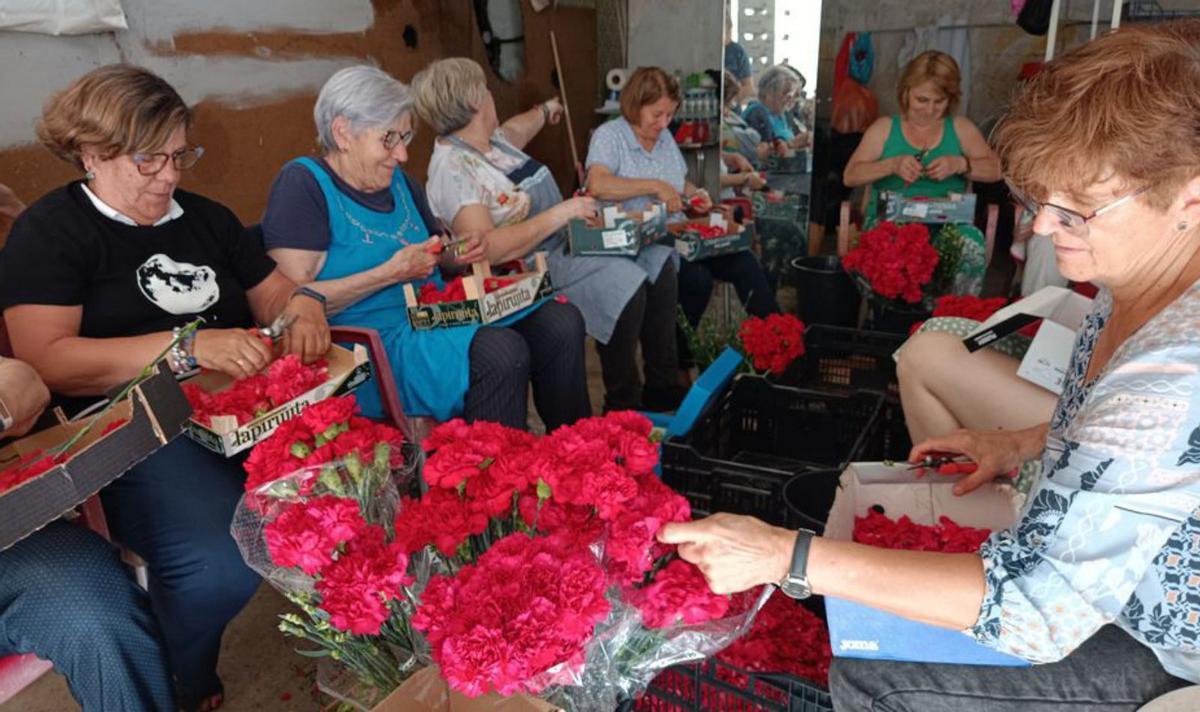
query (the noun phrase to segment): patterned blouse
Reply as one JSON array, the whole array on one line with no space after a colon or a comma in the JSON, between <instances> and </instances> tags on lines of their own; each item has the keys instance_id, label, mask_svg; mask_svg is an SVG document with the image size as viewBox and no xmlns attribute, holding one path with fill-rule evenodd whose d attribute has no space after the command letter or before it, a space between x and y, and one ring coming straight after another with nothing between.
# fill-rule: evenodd
<instances>
[{"instance_id":1,"label":"patterned blouse","mask_svg":"<svg viewBox=\"0 0 1200 712\"><path fill-rule=\"evenodd\" d=\"M1017 525L994 533L981 550L987 587L979 619L970 632L982 643L1039 664L1062 659L1105 624L1115 623L1153 650L1168 673L1200 683L1200 410L1200 286L1198 282L1128 339L1090 385L1085 378L1096 340L1111 311L1111 294L1102 290L1078 337L1064 390L1053 416L1042 461L1043 477L1032 488Z\"/></svg>"}]
</instances>

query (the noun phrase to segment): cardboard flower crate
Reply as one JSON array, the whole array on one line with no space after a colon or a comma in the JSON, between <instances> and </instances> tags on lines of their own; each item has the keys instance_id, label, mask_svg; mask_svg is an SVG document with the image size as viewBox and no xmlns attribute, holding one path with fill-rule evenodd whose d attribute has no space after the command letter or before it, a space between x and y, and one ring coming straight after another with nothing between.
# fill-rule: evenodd
<instances>
[{"instance_id":1,"label":"cardboard flower crate","mask_svg":"<svg viewBox=\"0 0 1200 712\"><path fill-rule=\"evenodd\" d=\"M696 220L669 224L668 229L673 237L676 250L684 260L691 261L748 250L753 242L753 230L748 224L742 225L729 221L724 213L715 211L709 214L707 223L703 226L713 231L722 230L719 235L707 237L696 227L701 221Z\"/></svg>"},{"instance_id":2,"label":"cardboard flower crate","mask_svg":"<svg viewBox=\"0 0 1200 712\"><path fill-rule=\"evenodd\" d=\"M487 281L495 278L487 262L475 263L470 271L462 277L466 299L461 301L421 304L416 290L410 283L403 286L410 325L415 329L422 330L476 324L488 324L504 318L530 306L551 294L553 290L545 253L539 251L533 255L534 269L526 269L525 262L521 262L524 271L514 274L503 275L503 279L514 280L488 292Z\"/></svg>"},{"instance_id":3,"label":"cardboard flower crate","mask_svg":"<svg viewBox=\"0 0 1200 712\"><path fill-rule=\"evenodd\" d=\"M371 712L559 712L559 708L542 700L525 695L517 695L505 698L493 693L476 698L469 698L459 692L451 690L446 682L441 679L437 667L429 666L416 672L403 684L371 709Z\"/></svg>"},{"instance_id":4,"label":"cardboard flower crate","mask_svg":"<svg viewBox=\"0 0 1200 712\"><path fill-rule=\"evenodd\" d=\"M799 219L801 210L807 207L808 199L806 195L773 191L755 191L752 196L752 204L755 220L768 219L794 221Z\"/></svg>"},{"instance_id":5,"label":"cardboard flower crate","mask_svg":"<svg viewBox=\"0 0 1200 712\"><path fill-rule=\"evenodd\" d=\"M740 376L734 380L728 392L711 406L687 436L667 438L662 447L662 480L687 498L698 516L719 511L751 514L774 524L787 524L790 516L782 495L783 487L794 475L840 469L859 456L884 404L881 394L861 392L831 393L776 385L759 376ZM837 483L830 479L830 489Z\"/></svg>"},{"instance_id":6,"label":"cardboard flower crate","mask_svg":"<svg viewBox=\"0 0 1200 712\"><path fill-rule=\"evenodd\" d=\"M129 396L103 415L90 432L71 448L67 459L38 476L0 493L0 550L5 549L69 511L181 433L191 409L173 375L163 366L158 372L131 390ZM7 444L0 452L0 469L6 469L38 451L48 451L68 441L87 425L88 419L51 427ZM122 422L110 432L105 432L112 424Z\"/></svg>"},{"instance_id":7,"label":"cardboard flower crate","mask_svg":"<svg viewBox=\"0 0 1200 712\"><path fill-rule=\"evenodd\" d=\"M879 219L899 223L907 222L973 224L975 220L976 195L972 193L952 193L944 198L919 198L907 197L895 191L883 191L879 197Z\"/></svg>"},{"instance_id":8,"label":"cardboard flower crate","mask_svg":"<svg viewBox=\"0 0 1200 712\"><path fill-rule=\"evenodd\" d=\"M951 492L956 479L929 474L919 478L916 472L882 463L855 462L844 472L824 530L824 537L846 540L852 539L856 516L863 516L874 506L882 507L885 515L894 520L905 514L917 524L934 525L942 515L949 517L960 525L993 530L1010 527L1018 517L1013 496L999 488L981 487L964 496L956 496ZM981 645L966 633L916 622L863 605L827 596L825 602L832 648L834 656L921 662L1015 666L1028 666L1025 661Z\"/></svg>"},{"instance_id":9,"label":"cardboard flower crate","mask_svg":"<svg viewBox=\"0 0 1200 712\"><path fill-rule=\"evenodd\" d=\"M603 207L599 218L594 224L578 218L568 222L568 248L571 254L577 256L617 256L636 257L643 247L662 241L668 234L666 205L660 201L651 201L643 212L623 212L617 204Z\"/></svg>"},{"instance_id":10,"label":"cardboard flower crate","mask_svg":"<svg viewBox=\"0 0 1200 712\"><path fill-rule=\"evenodd\" d=\"M353 352L334 344L325 356L328 366L328 377L325 382L240 426L234 415L213 415L210 427L192 419L187 419L186 430L188 436L207 448L226 457L230 457L251 447L268 437L284 422L300 414L305 407L321 400L353 391L370 377L370 364L366 349L361 345L355 345ZM234 379L226 374L210 371L189 379L188 383L193 384L210 393L218 393L232 386Z\"/></svg>"}]
</instances>

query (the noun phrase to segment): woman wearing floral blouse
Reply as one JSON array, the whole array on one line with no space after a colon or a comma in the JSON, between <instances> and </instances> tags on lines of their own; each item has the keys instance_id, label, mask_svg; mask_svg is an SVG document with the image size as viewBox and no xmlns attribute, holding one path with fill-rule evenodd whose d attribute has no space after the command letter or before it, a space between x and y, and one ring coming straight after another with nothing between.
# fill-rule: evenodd
<instances>
[{"instance_id":1,"label":"woman wearing floral blouse","mask_svg":"<svg viewBox=\"0 0 1200 712\"><path fill-rule=\"evenodd\" d=\"M962 431L920 443L911 458L935 451L961 452L979 465L978 472L961 482L964 492L1040 453L1043 469L1015 526L993 534L976 555L886 550L795 533L745 517L718 515L696 523L668 525L659 538L680 544L680 556L699 563L716 591L730 591L782 580L800 566L813 592L849 599L926 623L961 630L981 643L1036 664L1031 668L998 668L836 659L830 677L837 710L1130 710L1176 687L1200 680L1200 332L1200 20L1122 28L1052 61L1026 88L995 136L1010 181L1036 216L1035 231L1053 236L1060 271L1070 279L1103 287L1078 338L1065 389L1049 423L1021 431ZM794 541L808 545L807 556L793 565Z\"/></svg>"}]
</instances>

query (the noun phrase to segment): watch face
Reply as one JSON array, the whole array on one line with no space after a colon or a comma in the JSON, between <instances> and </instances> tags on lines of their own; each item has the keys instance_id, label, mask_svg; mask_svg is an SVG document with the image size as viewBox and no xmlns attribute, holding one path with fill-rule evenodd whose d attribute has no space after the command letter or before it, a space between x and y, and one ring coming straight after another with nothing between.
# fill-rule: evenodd
<instances>
[{"instance_id":1,"label":"watch face","mask_svg":"<svg viewBox=\"0 0 1200 712\"><path fill-rule=\"evenodd\" d=\"M806 579L788 576L780 585L780 590L786 595L794 599L803 599L811 596L811 588Z\"/></svg>"}]
</instances>

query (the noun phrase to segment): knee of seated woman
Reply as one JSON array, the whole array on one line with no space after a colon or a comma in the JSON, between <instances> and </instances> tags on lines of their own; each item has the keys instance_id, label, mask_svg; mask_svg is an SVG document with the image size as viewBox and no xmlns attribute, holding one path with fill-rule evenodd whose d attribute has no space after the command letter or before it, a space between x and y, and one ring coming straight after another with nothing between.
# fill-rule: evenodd
<instances>
[{"instance_id":1,"label":"knee of seated woman","mask_svg":"<svg viewBox=\"0 0 1200 712\"><path fill-rule=\"evenodd\" d=\"M471 343L469 354L472 381L484 378L528 377L531 359L529 346L524 337L514 329L503 327L483 327L477 331Z\"/></svg>"},{"instance_id":2,"label":"knee of seated woman","mask_svg":"<svg viewBox=\"0 0 1200 712\"><path fill-rule=\"evenodd\" d=\"M908 339L898 353L897 360L897 375L902 381L925 374L936 373L968 353L960 338L951 333L927 331L916 334Z\"/></svg>"}]
</instances>

